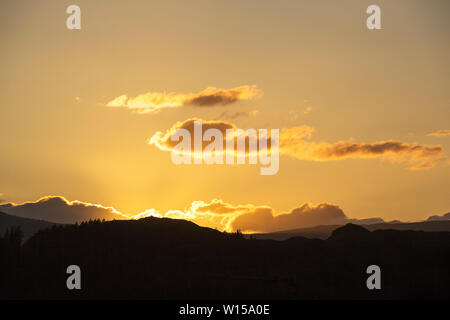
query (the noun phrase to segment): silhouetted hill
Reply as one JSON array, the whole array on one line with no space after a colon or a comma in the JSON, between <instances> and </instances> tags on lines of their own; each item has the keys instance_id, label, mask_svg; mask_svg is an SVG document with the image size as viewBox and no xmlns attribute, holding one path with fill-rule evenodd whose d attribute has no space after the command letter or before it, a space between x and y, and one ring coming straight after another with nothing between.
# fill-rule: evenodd
<instances>
[{"instance_id":1,"label":"silhouetted hill","mask_svg":"<svg viewBox=\"0 0 450 320\"><path fill-rule=\"evenodd\" d=\"M331 236L332 232L336 229L343 226L341 225L323 225L307 228L299 228L271 233L267 233L246 235L246 237L252 237L258 239L262 239L285 240L289 238L298 236L307 238L326 239ZM428 221L408 223L399 222L381 223L363 225L363 227L370 231L379 230L407 230L418 231L437 232L446 231L450 232L450 220L429 220Z\"/></svg>"},{"instance_id":2,"label":"silhouetted hill","mask_svg":"<svg viewBox=\"0 0 450 320\"><path fill-rule=\"evenodd\" d=\"M435 221L450 220L450 212L447 213L442 215L435 215L431 216L426 220L431 221Z\"/></svg>"},{"instance_id":3,"label":"silhouetted hill","mask_svg":"<svg viewBox=\"0 0 450 320\"><path fill-rule=\"evenodd\" d=\"M370 236L370 231L360 226L350 223L342 227L340 227L334 230L331 235L328 239L330 241L352 241L356 239L360 241L364 240Z\"/></svg>"},{"instance_id":4,"label":"silhouetted hill","mask_svg":"<svg viewBox=\"0 0 450 320\"><path fill-rule=\"evenodd\" d=\"M283 241L246 239L239 233L229 234L198 226L188 221L154 218L147 218L142 220L112 221L104 222L94 221L77 225L61 225L39 231L20 247L12 234L8 239L0 239L0 288L0 298L42 298L84 299L101 298L192 299L307 299L330 298L387 299L410 298L450 298L449 288L450 284L450 232L431 232L380 230L371 232L362 227L350 224L335 230L329 239L321 240L298 237ZM82 273L82 289L70 291L66 287L66 267L73 264L80 266ZM382 271L382 290L368 290L366 286L366 268L373 264L379 265Z\"/></svg>"},{"instance_id":5,"label":"silhouetted hill","mask_svg":"<svg viewBox=\"0 0 450 320\"><path fill-rule=\"evenodd\" d=\"M42 220L38 220L26 218L19 217L0 212L0 236L4 234L7 229L14 227L20 227L23 233L24 240L28 239L31 236L37 232L38 230L50 227L54 225L54 223Z\"/></svg>"}]
</instances>

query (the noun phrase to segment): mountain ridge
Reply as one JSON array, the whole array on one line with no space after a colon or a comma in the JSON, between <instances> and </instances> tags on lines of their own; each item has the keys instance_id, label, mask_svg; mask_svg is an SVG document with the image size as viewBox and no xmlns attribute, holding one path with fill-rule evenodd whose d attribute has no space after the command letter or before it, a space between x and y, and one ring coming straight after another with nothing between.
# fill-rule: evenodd
<instances>
[{"instance_id":1,"label":"mountain ridge","mask_svg":"<svg viewBox=\"0 0 450 320\"><path fill-rule=\"evenodd\" d=\"M345 225L320 225L318 226L303 228L298 228L279 231L271 233L264 233L246 234L246 237L258 239L271 239L280 241L299 236L314 239L326 239L331 235L333 231ZM450 220L425 220L427 221L413 222L400 222L390 223L390 222L370 224L359 224L353 223L353 224L362 226L370 231L381 230L389 230L389 229L401 231L401 230L422 231L431 232L450 231Z\"/></svg>"},{"instance_id":2,"label":"mountain ridge","mask_svg":"<svg viewBox=\"0 0 450 320\"><path fill-rule=\"evenodd\" d=\"M5 290L0 291L0 298L14 299L18 298L63 299L237 299L349 299L450 298L448 288L450 284L450 232L434 232L383 230L369 231L365 227L349 224L335 230L332 237L325 240L296 237L284 241L247 239L240 233L227 233L199 226L189 221L150 217L137 220L92 221L74 225L57 225L38 232L20 247L13 241L10 245L7 238L0 241L0 256L7 256L0 263L0 284ZM66 267L73 264L78 265L82 271L82 290L72 291L66 289ZM367 267L374 264L379 265L382 271L382 290L371 291L366 288Z\"/></svg>"},{"instance_id":3,"label":"mountain ridge","mask_svg":"<svg viewBox=\"0 0 450 320\"><path fill-rule=\"evenodd\" d=\"M25 218L13 215L2 212L0 212L0 237L5 233L7 229L14 227L20 227L23 234L24 240L26 240L36 233L39 230L47 228L57 224L52 222L44 220L33 219L29 218Z\"/></svg>"}]
</instances>

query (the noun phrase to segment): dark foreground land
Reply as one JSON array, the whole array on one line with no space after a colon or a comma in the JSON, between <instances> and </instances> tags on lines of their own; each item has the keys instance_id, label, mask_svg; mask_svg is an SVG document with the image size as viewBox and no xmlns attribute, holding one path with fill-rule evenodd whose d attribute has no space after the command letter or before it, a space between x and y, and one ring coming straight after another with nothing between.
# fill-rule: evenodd
<instances>
[{"instance_id":1,"label":"dark foreground land","mask_svg":"<svg viewBox=\"0 0 450 320\"><path fill-rule=\"evenodd\" d=\"M328 239L322 240L297 237L282 241L246 239L241 234L228 234L201 227L187 221L151 218L134 221L89 222L80 225L56 226L46 230L41 230L21 245L20 232L9 232L0 241L0 299L55 299L131 298L158 299L366 299L450 298L450 232L438 232L379 230L370 232L362 227L350 224L335 230ZM70 265L78 265L81 269L82 290L68 290L66 286L66 268ZM381 266L381 290L368 290L366 286L366 268L373 264Z\"/></svg>"}]
</instances>

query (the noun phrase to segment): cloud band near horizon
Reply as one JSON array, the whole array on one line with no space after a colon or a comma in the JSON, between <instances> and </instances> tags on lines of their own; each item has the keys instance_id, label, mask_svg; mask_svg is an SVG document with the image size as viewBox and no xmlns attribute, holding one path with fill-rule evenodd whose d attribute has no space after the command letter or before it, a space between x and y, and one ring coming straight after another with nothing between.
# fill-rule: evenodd
<instances>
[{"instance_id":1,"label":"cloud band near horizon","mask_svg":"<svg viewBox=\"0 0 450 320\"><path fill-rule=\"evenodd\" d=\"M0 212L27 218L45 220L58 223L69 224L95 219L115 220L134 219L149 217L180 219L191 221L201 226L215 228L221 231L234 232L239 230L243 232L272 232L291 229L312 227L320 225L327 225L353 223L359 224L382 223L383 219L376 217L365 219L350 219L338 205L326 203L314 205L307 203L286 212L277 212L271 207L266 205L240 204L234 205L219 199L213 199L208 202L199 200L192 202L189 206L182 210L175 209L162 213L152 208L135 215L127 215L111 207L79 201L70 201L61 196L46 196L34 201L28 201L20 204L10 203L0 203ZM428 220L450 220L450 213L440 216L436 215L428 218Z\"/></svg>"},{"instance_id":2,"label":"cloud band near horizon","mask_svg":"<svg viewBox=\"0 0 450 320\"><path fill-rule=\"evenodd\" d=\"M201 201L193 201L185 210L169 210L165 213L161 213L152 208L135 215L127 215L111 207L79 201L70 201L60 196L46 196L34 201L28 201L20 204L10 203L0 204L0 211L22 217L49 221L57 223L68 224L95 219L115 220L134 219L149 217L180 219L191 221L201 226L215 228L222 231L233 232L239 230L246 232L268 232L286 229L293 227L306 227L318 225L342 223L355 220L349 220L341 209L336 205L325 203L319 204L315 206L308 203L284 213L277 214L274 209L268 206L248 204L233 205L218 199L214 199L209 202ZM376 221L382 221L378 217Z\"/></svg>"}]
</instances>

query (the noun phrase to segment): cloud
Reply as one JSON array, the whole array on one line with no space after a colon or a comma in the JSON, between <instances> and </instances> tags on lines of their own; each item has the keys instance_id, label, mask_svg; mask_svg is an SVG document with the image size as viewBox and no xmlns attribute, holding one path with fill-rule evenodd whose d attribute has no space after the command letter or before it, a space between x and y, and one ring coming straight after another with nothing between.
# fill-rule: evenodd
<instances>
[{"instance_id":1,"label":"cloud","mask_svg":"<svg viewBox=\"0 0 450 320\"><path fill-rule=\"evenodd\" d=\"M218 129L222 134L225 138L227 128L235 130L236 126L229 122L218 120L206 121L199 118L192 118L186 120L182 122L177 122L169 129L164 133L160 131L157 132L150 138L148 143L157 147L161 150L170 151L180 142L176 141L172 141L171 137L180 129L186 130L190 133L191 139L190 145L193 146L194 144L194 121L201 121L202 126L202 133L209 129ZM203 149L210 143L204 143L201 148Z\"/></svg>"},{"instance_id":2,"label":"cloud","mask_svg":"<svg viewBox=\"0 0 450 320\"><path fill-rule=\"evenodd\" d=\"M200 225L227 231L231 232L238 230L249 232L266 232L319 225L343 223L347 221L347 217L339 207L329 204L320 204L316 206L305 204L286 213L276 214L272 208L268 206L258 206L250 204L240 205L233 205L222 200L218 199L214 199L209 202L199 201L194 201L189 207L184 210L169 210L164 214L160 214L154 211L147 215L140 214L139 217L149 216L164 217L176 219L185 219L196 223Z\"/></svg>"},{"instance_id":3,"label":"cloud","mask_svg":"<svg viewBox=\"0 0 450 320\"><path fill-rule=\"evenodd\" d=\"M369 224L374 224L383 223L385 222L382 218L378 217L374 217L374 218L356 219L349 219L345 222L347 223L362 224L362 225ZM390 223L395 222L396 222L400 223L401 221L396 220L390 222Z\"/></svg>"},{"instance_id":4,"label":"cloud","mask_svg":"<svg viewBox=\"0 0 450 320\"><path fill-rule=\"evenodd\" d=\"M288 144L280 142L280 152L290 155L296 158L304 160L323 161L329 161L347 159L351 158L355 159L376 158L388 159L394 162L401 163L407 163L411 166L407 169L414 170L419 170L428 169L434 167L437 162L444 159L442 146L434 146L420 145L416 143L409 143L393 140L380 141L371 143L363 143L355 142L350 140L333 143L321 142L319 143L302 140L290 141L292 142Z\"/></svg>"},{"instance_id":5,"label":"cloud","mask_svg":"<svg viewBox=\"0 0 450 320\"><path fill-rule=\"evenodd\" d=\"M305 110L304 109L303 114L307 115L308 114L312 111L313 108L311 106L307 106Z\"/></svg>"},{"instance_id":6,"label":"cloud","mask_svg":"<svg viewBox=\"0 0 450 320\"><path fill-rule=\"evenodd\" d=\"M285 212L276 212L271 206L248 204L232 204L219 199L213 199L208 202L200 200L194 201L183 210L172 210L162 213L152 208L135 215L126 215L111 207L79 201L70 201L60 196L47 196L34 201L17 204L9 203L0 205L0 211L22 217L46 220L59 223L72 223L84 221L91 219L119 220L128 219L138 219L151 216L161 218L184 219L205 227L215 228L221 231L234 232L238 230L245 232L261 232L261 233L325 225L344 224L348 223L365 224L381 223L385 221L380 218L356 219L347 217L343 210L338 205L327 203L322 203L315 205L307 203ZM450 220L450 212L442 215L430 216L426 221Z\"/></svg>"},{"instance_id":7,"label":"cloud","mask_svg":"<svg viewBox=\"0 0 450 320\"><path fill-rule=\"evenodd\" d=\"M220 105L226 105L234 103L241 100L257 99L262 97L263 91L252 85L245 85L229 89L224 89L213 87L209 87L197 93L190 93L186 94L158 92L150 92L130 98L126 95L119 96L110 101L105 105L108 107L122 107L130 109L141 114L156 112L166 108L177 108L186 106L205 107L210 107Z\"/></svg>"},{"instance_id":8,"label":"cloud","mask_svg":"<svg viewBox=\"0 0 450 320\"><path fill-rule=\"evenodd\" d=\"M442 215L435 215L428 217L427 221L439 221L450 220L450 212L447 213Z\"/></svg>"},{"instance_id":9,"label":"cloud","mask_svg":"<svg viewBox=\"0 0 450 320\"><path fill-rule=\"evenodd\" d=\"M203 121L194 117L183 122L178 122L164 133L160 131L156 132L149 140L149 144L154 145L161 150L168 151L172 151L171 156L172 161L176 164L189 164L193 163L198 164L204 163L211 164L244 164L247 162L250 164L261 164L260 174L265 175L272 175L277 173L279 168L279 156L278 149L271 149L278 141L279 130L270 130L270 134L267 130L255 129L251 129L247 130L239 129L232 123L218 120L212 121Z\"/></svg>"},{"instance_id":10,"label":"cloud","mask_svg":"<svg viewBox=\"0 0 450 320\"><path fill-rule=\"evenodd\" d=\"M231 113L226 111L222 113L219 117L219 119L227 119L234 120L242 118L253 117L257 116L260 112L259 110L255 109L254 110L248 111L244 111Z\"/></svg>"},{"instance_id":11,"label":"cloud","mask_svg":"<svg viewBox=\"0 0 450 320\"><path fill-rule=\"evenodd\" d=\"M27 202L19 204L10 203L2 204L0 206L0 211L22 217L36 219L47 220L51 222L62 223L72 223L84 221L91 219L103 219L107 220L120 219L127 219L129 218L111 207L106 207L101 205L82 202L80 201L69 201L63 197L59 196L47 196L41 198L36 201Z\"/></svg>"},{"instance_id":12,"label":"cloud","mask_svg":"<svg viewBox=\"0 0 450 320\"><path fill-rule=\"evenodd\" d=\"M146 215L142 213L134 218L141 218L147 216L163 217L175 219L183 219L191 221L200 225L225 231L232 232L239 230L243 232L271 232L290 229L310 227L320 225L344 224L349 222L362 224L383 222L382 218L358 219L349 219L340 208L336 205L325 203L314 205L307 203L302 205L287 212L276 213L274 209L268 206L259 206L251 204L235 205L225 202L219 199L214 199L209 202L199 201L194 201L190 206L183 210L170 210L163 214L153 211Z\"/></svg>"},{"instance_id":13,"label":"cloud","mask_svg":"<svg viewBox=\"0 0 450 320\"><path fill-rule=\"evenodd\" d=\"M347 159L356 159L379 158L397 163L407 163L410 170L422 170L429 169L435 166L438 162L446 159L441 146L437 145L432 146L415 143L408 143L396 140L387 140L368 143L349 140L345 140L334 143L324 142L318 142L310 141L315 129L306 125L289 128L284 128L280 130L279 141L279 149L280 153L302 160L319 161L333 161ZM180 142L171 140L171 138L178 129L187 129L191 135L191 146L193 145L194 127L194 121L202 121L203 132L208 129L213 128L218 129L225 136L226 129L236 129L236 125L230 122L220 120L208 121L197 118L193 118L181 122L177 122L164 133L160 131L156 132L149 140L149 144L153 145L164 151L170 151ZM202 148L204 149L210 142L203 142Z\"/></svg>"},{"instance_id":14,"label":"cloud","mask_svg":"<svg viewBox=\"0 0 450 320\"><path fill-rule=\"evenodd\" d=\"M209 202L200 201L195 201L187 208L183 210L170 210L163 214L152 214L152 216L161 217L165 217L175 219L183 219L191 221L199 225L225 231L236 231L231 224L236 217L253 212L256 210L272 210L271 208L263 206L256 206L251 204L241 205L233 205L218 199L214 199Z\"/></svg>"},{"instance_id":15,"label":"cloud","mask_svg":"<svg viewBox=\"0 0 450 320\"><path fill-rule=\"evenodd\" d=\"M394 140L390 140L367 143L355 142L351 140L341 141L334 143L309 141L315 129L308 126L301 126L282 130L280 134L280 152L302 160L323 161L332 161L353 158L353 159L376 158L388 159L394 162L410 164L409 170L419 170L428 169L434 166L439 161L444 159L443 150L441 146L434 146L420 145L416 143L408 143Z\"/></svg>"},{"instance_id":16,"label":"cloud","mask_svg":"<svg viewBox=\"0 0 450 320\"><path fill-rule=\"evenodd\" d=\"M446 136L450 135L450 130L441 130L428 134L428 136L433 136L437 137Z\"/></svg>"},{"instance_id":17,"label":"cloud","mask_svg":"<svg viewBox=\"0 0 450 320\"><path fill-rule=\"evenodd\" d=\"M126 215L111 207L78 201L70 201L60 196L47 196L34 201L17 204L9 203L0 205L0 211L22 217L45 220L60 223L72 223L84 221L91 219L119 220L126 219L138 219L150 216L189 220L201 226L213 228L223 231L233 232L239 230L246 232L271 232L281 230L309 227L319 225L342 224L349 222L364 224L368 223L383 222L381 218L361 219L349 219L337 205L325 203L314 205L307 203L302 205L287 212L276 213L274 209L268 206L248 204L242 204L234 205L219 199L214 199L208 202L199 200L193 202L183 210L169 210L165 213L161 213L152 208L135 215Z\"/></svg>"},{"instance_id":18,"label":"cloud","mask_svg":"<svg viewBox=\"0 0 450 320\"><path fill-rule=\"evenodd\" d=\"M347 218L342 210L338 206L324 203L316 206L305 204L298 208L293 209L289 212L275 215L272 209L257 209L252 212L240 215L232 220L230 224L232 229L244 231L259 232L269 232L278 231L296 228L310 227L318 225L337 224L342 224L346 222Z\"/></svg>"}]
</instances>

